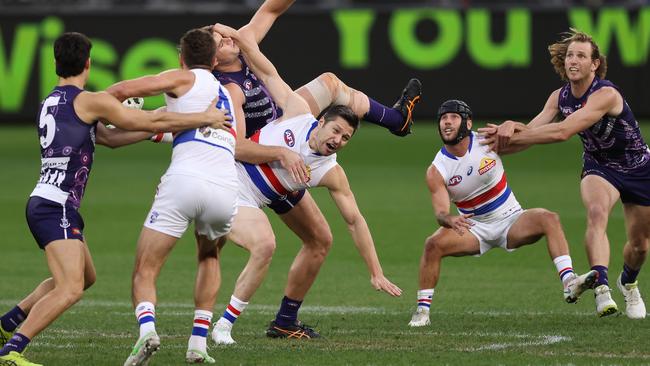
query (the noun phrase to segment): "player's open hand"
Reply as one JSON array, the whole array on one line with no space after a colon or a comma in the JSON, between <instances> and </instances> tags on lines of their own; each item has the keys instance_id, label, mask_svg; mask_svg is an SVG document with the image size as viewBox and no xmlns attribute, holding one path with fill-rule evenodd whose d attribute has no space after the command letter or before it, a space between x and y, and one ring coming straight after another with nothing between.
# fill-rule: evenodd
<instances>
[{"instance_id":1,"label":"player's open hand","mask_svg":"<svg viewBox=\"0 0 650 366\"><path fill-rule=\"evenodd\" d=\"M383 291L392 296L397 297L401 296L402 290L390 281L382 274L375 276L371 276L371 283L374 288L379 291Z\"/></svg>"},{"instance_id":2,"label":"player's open hand","mask_svg":"<svg viewBox=\"0 0 650 366\"><path fill-rule=\"evenodd\" d=\"M496 144L499 151L506 149L509 145L511 137L514 135L515 131L516 122L509 120L498 126L496 135L497 137L497 142Z\"/></svg>"},{"instance_id":3,"label":"player's open hand","mask_svg":"<svg viewBox=\"0 0 650 366\"><path fill-rule=\"evenodd\" d=\"M445 221L446 227L450 228L455 231L461 236L465 234L474 225L469 219L475 214L464 214L462 215L448 215Z\"/></svg>"},{"instance_id":4,"label":"player's open hand","mask_svg":"<svg viewBox=\"0 0 650 366\"><path fill-rule=\"evenodd\" d=\"M490 151L494 151L497 146L497 139L498 125L490 123L488 123L485 127L479 128L478 131L481 137L479 144L482 145L487 145Z\"/></svg>"},{"instance_id":5,"label":"player's open hand","mask_svg":"<svg viewBox=\"0 0 650 366\"><path fill-rule=\"evenodd\" d=\"M229 111L224 109L220 109L216 108L216 104L218 100L217 96L212 102L205 111L206 115L206 122L208 122L207 126L216 129L220 129L228 131L232 128L232 124L230 122L232 118Z\"/></svg>"},{"instance_id":6,"label":"player's open hand","mask_svg":"<svg viewBox=\"0 0 650 366\"><path fill-rule=\"evenodd\" d=\"M280 162L283 168L290 172L291 176L295 183L299 183L303 184L308 182L310 179L310 174L307 168L301 155L295 152L285 148L280 159Z\"/></svg>"},{"instance_id":7,"label":"player's open hand","mask_svg":"<svg viewBox=\"0 0 650 366\"><path fill-rule=\"evenodd\" d=\"M239 34L237 30L229 26L220 23L216 23L213 27L213 31L219 33L222 37L227 38L237 39Z\"/></svg>"}]
</instances>

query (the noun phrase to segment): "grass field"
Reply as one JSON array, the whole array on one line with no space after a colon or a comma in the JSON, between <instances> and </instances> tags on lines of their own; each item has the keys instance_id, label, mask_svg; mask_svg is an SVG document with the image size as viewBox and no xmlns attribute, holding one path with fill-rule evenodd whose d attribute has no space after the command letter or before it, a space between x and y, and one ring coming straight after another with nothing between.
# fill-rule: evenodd
<instances>
[{"instance_id":1,"label":"grass field","mask_svg":"<svg viewBox=\"0 0 650 366\"><path fill-rule=\"evenodd\" d=\"M399 139L374 126L365 126L339 156L374 237L385 274L405 291L399 299L372 290L367 271L325 189L311 191L330 223L335 239L333 249L301 311L301 319L319 329L324 339L302 342L265 339L264 330L275 313L282 297L288 269L300 242L271 214L279 245L267 278L232 332L239 344L229 347L212 347L210 353L222 365L398 365L421 364L477 365L571 364L575 365L650 364L648 345L650 321L632 321L623 316L598 319L590 292L576 306L563 303L560 283L543 241L509 254L496 249L479 258L453 258L443 261L442 275L432 305L432 325L424 329L410 329L407 324L415 304L418 265L424 239L437 228L423 175L440 146L436 129L421 122L409 138ZM26 352L31 360L48 365L121 365L136 339L137 328L130 302L130 279L137 236L151 203L155 187L169 160L170 147L144 143L116 150L97 147L93 172L81 210L86 222L85 232L98 271L98 280L82 300L35 340ZM39 164L38 144L33 128L3 127L0 131L2 137L0 187L0 262L4 265L0 291L0 312L6 311L48 274L44 257L32 239L24 219L24 204L36 181ZM510 185L524 207L545 207L559 213L570 242L575 269L582 273L588 268L583 243L585 216L579 193L581 143L575 137L568 143L536 147L521 154L504 158ZM158 327L163 346L150 365L182 365L192 322L192 293L195 270L195 249L191 235L186 235L177 245L159 279ZM222 286L214 319L219 317L247 258L244 251L230 244L224 249ZM611 276L613 283L622 265L622 249L625 239L622 211L618 205L611 214L609 236L612 245ZM650 278L646 269L639 277L642 294L650 295ZM612 291L621 310L625 305L620 292Z\"/></svg>"}]
</instances>

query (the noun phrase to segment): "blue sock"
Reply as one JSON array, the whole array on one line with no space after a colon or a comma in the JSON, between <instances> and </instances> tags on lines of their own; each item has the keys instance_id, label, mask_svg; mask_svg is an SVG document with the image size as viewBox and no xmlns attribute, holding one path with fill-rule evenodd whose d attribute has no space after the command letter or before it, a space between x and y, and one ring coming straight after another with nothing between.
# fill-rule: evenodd
<instances>
[{"instance_id":1,"label":"blue sock","mask_svg":"<svg viewBox=\"0 0 650 366\"><path fill-rule=\"evenodd\" d=\"M385 106L381 104L369 97L368 97L370 106L368 112L363 117L364 120L392 130L400 129L403 125L404 117L399 110Z\"/></svg>"},{"instance_id":2,"label":"blue sock","mask_svg":"<svg viewBox=\"0 0 650 366\"><path fill-rule=\"evenodd\" d=\"M285 296L284 296L282 300L280 309L276 316L275 322L279 325L284 327L289 326L294 324L297 319L297 314L300 307L302 303L302 301L293 300Z\"/></svg>"},{"instance_id":3,"label":"blue sock","mask_svg":"<svg viewBox=\"0 0 650 366\"><path fill-rule=\"evenodd\" d=\"M605 285L609 286L608 281L608 267L599 265L598 265L590 267L592 270L596 270L598 273L598 278L594 287L597 287L601 285Z\"/></svg>"},{"instance_id":4,"label":"blue sock","mask_svg":"<svg viewBox=\"0 0 650 366\"><path fill-rule=\"evenodd\" d=\"M624 263L623 269L621 277L621 283L624 285L630 283L634 283L640 271L641 270L635 270L631 268Z\"/></svg>"},{"instance_id":5,"label":"blue sock","mask_svg":"<svg viewBox=\"0 0 650 366\"><path fill-rule=\"evenodd\" d=\"M0 318L0 325L5 331L12 332L24 321L27 315L24 312L24 311L17 306L16 306Z\"/></svg>"},{"instance_id":6,"label":"blue sock","mask_svg":"<svg viewBox=\"0 0 650 366\"><path fill-rule=\"evenodd\" d=\"M30 339L23 335L19 333L15 333L12 338L8 341L0 351L0 356L4 356L8 354L12 351L19 352L17 353L22 353L29 343Z\"/></svg>"}]
</instances>

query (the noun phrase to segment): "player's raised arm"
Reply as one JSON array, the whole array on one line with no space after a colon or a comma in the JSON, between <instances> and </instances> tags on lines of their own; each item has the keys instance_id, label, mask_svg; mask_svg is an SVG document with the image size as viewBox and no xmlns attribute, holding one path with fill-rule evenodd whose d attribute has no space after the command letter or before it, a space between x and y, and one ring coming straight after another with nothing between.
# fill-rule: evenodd
<instances>
[{"instance_id":1,"label":"player's raised arm","mask_svg":"<svg viewBox=\"0 0 650 366\"><path fill-rule=\"evenodd\" d=\"M340 165L336 165L324 176L319 185L327 187L340 212L346 223L357 248L366 263L371 276L371 282L374 288L385 292L392 296L401 296L402 290L391 282L385 277L377 255L373 240L369 229L365 220L358 207L345 173Z\"/></svg>"},{"instance_id":2,"label":"player's raised arm","mask_svg":"<svg viewBox=\"0 0 650 366\"><path fill-rule=\"evenodd\" d=\"M450 198L443 178L434 165L432 165L427 169L426 177L427 185L431 194L432 205L433 207L437 222L441 226L455 230L459 235L463 235L471 228L471 223L466 219L474 215L471 214L461 215L451 215L449 210L450 206Z\"/></svg>"},{"instance_id":3,"label":"player's raised arm","mask_svg":"<svg viewBox=\"0 0 650 366\"><path fill-rule=\"evenodd\" d=\"M239 47L247 62L257 77L265 84L274 100L283 110L283 119L285 119L310 112L310 108L302 97L293 91L291 87L281 78L276 68L260 50L256 42L250 37L241 34L233 28L220 24L216 24L213 29L224 37L232 38Z\"/></svg>"},{"instance_id":4,"label":"player's raised arm","mask_svg":"<svg viewBox=\"0 0 650 366\"><path fill-rule=\"evenodd\" d=\"M249 23L239 29L239 32L244 33L246 37L250 36L259 44L264 38L278 17L284 13L296 0L266 0L252 17Z\"/></svg>"},{"instance_id":5,"label":"player's raised arm","mask_svg":"<svg viewBox=\"0 0 650 366\"><path fill-rule=\"evenodd\" d=\"M207 126L229 130L231 117L215 107L216 99L205 111L198 113L148 112L124 107L116 98L105 92L92 93L86 92L79 95L75 101L75 107L80 118L90 121L99 119L109 121L116 126L125 130L134 131L144 131L156 133L161 132L175 132L198 127Z\"/></svg>"}]
</instances>

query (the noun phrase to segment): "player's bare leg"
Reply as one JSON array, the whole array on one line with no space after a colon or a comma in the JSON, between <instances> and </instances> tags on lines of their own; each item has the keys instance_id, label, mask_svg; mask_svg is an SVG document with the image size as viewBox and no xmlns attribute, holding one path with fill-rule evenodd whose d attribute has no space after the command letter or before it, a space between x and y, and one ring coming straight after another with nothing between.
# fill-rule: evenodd
<instances>
[{"instance_id":1,"label":"player's bare leg","mask_svg":"<svg viewBox=\"0 0 650 366\"><path fill-rule=\"evenodd\" d=\"M139 337L131 353L125 362L124 366L138 366L148 364L148 360L160 348L160 340L155 329L155 305L157 301L156 288L156 281L162 267L178 239L176 237L143 227L138 241L135 265L132 280L132 299L140 329Z\"/></svg>"},{"instance_id":2,"label":"player's bare leg","mask_svg":"<svg viewBox=\"0 0 650 366\"><path fill-rule=\"evenodd\" d=\"M618 191L602 177L595 175L586 175L581 182L581 196L587 212L587 227L585 237L585 243L588 259L592 269L598 271L599 275L595 286L597 315L604 316L616 313L618 309L616 304L611 297L608 279L608 267L610 256L610 244L606 232L609 215L614 205L620 196Z\"/></svg>"},{"instance_id":3,"label":"player's bare leg","mask_svg":"<svg viewBox=\"0 0 650 366\"><path fill-rule=\"evenodd\" d=\"M626 227L626 231L628 240L623 249L624 267L622 272L617 279L617 285L619 289L623 294L626 302L626 315L632 319L642 319L646 317L646 307L638 289L638 282L636 278L640 270L646 259L650 243L650 207L631 204L624 204L624 211Z\"/></svg>"},{"instance_id":4,"label":"player's bare leg","mask_svg":"<svg viewBox=\"0 0 650 366\"><path fill-rule=\"evenodd\" d=\"M275 238L271 225L265 213L260 208L244 207L240 206L234 218L228 239L249 251L250 255L247 264L238 277L233 295L231 297L230 302L220 319L215 323L212 338L218 344L231 344L235 343L231 335L232 328L236 320L243 311L252 297L263 281L269 268L276 245ZM256 230L250 230L253 226Z\"/></svg>"},{"instance_id":5,"label":"player's bare leg","mask_svg":"<svg viewBox=\"0 0 650 366\"><path fill-rule=\"evenodd\" d=\"M186 361L189 363L214 363L217 361L207 353L207 337L213 314L212 312L214 307L221 282L218 239L210 240L207 236L199 234L195 232L197 247L197 255L198 265L194 293L195 310L194 315L192 332L188 344L188 348L186 354Z\"/></svg>"},{"instance_id":6,"label":"player's bare leg","mask_svg":"<svg viewBox=\"0 0 650 366\"><path fill-rule=\"evenodd\" d=\"M295 258L289 271L285 293L279 310L267 331L267 336L280 339L285 337L307 339L319 337L318 333L298 320L298 312L303 300L315 280L324 261L331 247L333 240L329 225L310 194L306 192L303 198L288 212L280 216L290 229L299 236L302 241L302 246Z\"/></svg>"},{"instance_id":7,"label":"player's bare leg","mask_svg":"<svg viewBox=\"0 0 650 366\"><path fill-rule=\"evenodd\" d=\"M572 261L569 252L569 248L558 214L541 208L535 208L524 211L508 231L507 240L507 249L513 249L536 242L545 235L548 244L547 246L549 254L557 270L564 289L564 297L566 302L572 303L576 302L582 293L592 287L597 278L597 272L592 270L580 276L574 273Z\"/></svg>"},{"instance_id":8,"label":"player's bare leg","mask_svg":"<svg viewBox=\"0 0 650 366\"><path fill-rule=\"evenodd\" d=\"M449 256L457 256L455 257L474 255L480 253L479 241L474 235L466 231L461 235L457 232L451 229L442 227L426 239L422 256L421 257L419 271L419 278L418 305L413 315L409 325L413 327L418 327L425 326L430 324L429 311L433 295L434 289L439 279L442 258Z\"/></svg>"}]
</instances>

